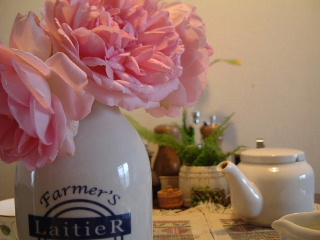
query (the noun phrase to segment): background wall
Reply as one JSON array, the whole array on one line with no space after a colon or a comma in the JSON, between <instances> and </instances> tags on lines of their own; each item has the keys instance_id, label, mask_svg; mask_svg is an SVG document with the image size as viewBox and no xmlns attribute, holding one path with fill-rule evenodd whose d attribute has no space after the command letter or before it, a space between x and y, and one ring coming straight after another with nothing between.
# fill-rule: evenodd
<instances>
[{"instance_id":1,"label":"background wall","mask_svg":"<svg viewBox=\"0 0 320 240\"><path fill-rule=\"evenodd\" d=\"M211 114L217 114L219 121L231 113L235 113L232 119L233 124L226 132L223 143L223 149L229 150L237 145L245 145L249 147L255 147L255 138L264 138L267 147L287 147L300 149L305 151L309 162L312 166L316 174L316 192L320 194L320 140L320 82L320 0L244 0L240 1L232 0L183 0L198 7L198 12L207 23L208 39L215 49L215 54L213 58L234 58L242 60L243 66L234 66L223 63L216 64L208 72L208 88L203 98L198 105L188 111L201 111L205 121ZM39 13L42 0L0 0L0 39L7 45L12 24L17 12L25 14L30 10ZM14 165L7 165L0 162L0 199L13 196L13 185ZM180 122L181 118L164 118L156 119L148 116L142 109L129 113L144 125L151 129L159 124Z\"/></svg>"}]
</instances>

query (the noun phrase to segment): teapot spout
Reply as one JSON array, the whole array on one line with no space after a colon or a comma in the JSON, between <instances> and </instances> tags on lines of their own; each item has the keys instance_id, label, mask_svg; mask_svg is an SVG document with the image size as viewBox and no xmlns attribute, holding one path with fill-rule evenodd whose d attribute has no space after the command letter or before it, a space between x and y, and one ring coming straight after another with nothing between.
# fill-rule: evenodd
<instances>
[{"instance_id":1,"label":"teapot spout","mask_svg":"<svg viewBox=\"0 0 320 240\"><path fill-rule=\"evenodd\" d=\"M244 176L244 174L238 169L236 165L229 161L224 161L217 165L217 171L223 173L226 177L230 187L231 197L231 203L234 210L236 214L240 217L244 219L249 219L258 217L261 214L263 206L263 201L262 196L258 188Z\"/></svg>"}]
</instances>

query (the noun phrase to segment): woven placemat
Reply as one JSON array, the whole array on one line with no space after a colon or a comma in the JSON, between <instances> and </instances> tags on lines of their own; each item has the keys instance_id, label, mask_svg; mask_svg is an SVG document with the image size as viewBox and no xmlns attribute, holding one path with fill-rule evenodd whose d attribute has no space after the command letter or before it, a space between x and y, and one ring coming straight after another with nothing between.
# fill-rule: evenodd
<instances>
[{"instance_id":1,"label":"woven placemat","mask_svg":"<svg viewBox=\"0 0 320 240\"><path fill-rule=\"evenodd\" d=\"M154 216L153 223L154 221L154 240L213 240L212 236L208 227L205 217L202 213L198 212L199 213L193 213L182 215L162 215Z\"/></svg>"},{"instance_id":2,"label":"woven placemat","mask_svg":"<svg viewBox=\"0 0 320 240\"><path fill-rule=\"evenodd\" d=\"M209 228L214 239L223 240L280 240L280 236L274 229L270 228L254 226L247 223L242 220L235 215L231 214L206 213L205 215L207 222Z\"/></svg>"}]
</instances>

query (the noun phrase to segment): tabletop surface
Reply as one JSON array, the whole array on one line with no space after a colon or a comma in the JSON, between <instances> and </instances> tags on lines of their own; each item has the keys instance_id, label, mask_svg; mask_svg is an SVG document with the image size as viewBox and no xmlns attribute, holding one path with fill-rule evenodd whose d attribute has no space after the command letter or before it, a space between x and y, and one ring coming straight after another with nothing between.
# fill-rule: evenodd
<instances>
[{"instance_id":1,"label":"tabletop surface","mask_svg":"<svg viewBox=\"0 0 320 240\"><path fill-rule=\"evenodd\" d=\"M194 208L174 210L165 210L157 208L154 209L153 225L154 227L154 240L175 240L179 239L190 240L235 240L239 239L244 240L254 240L258 239L273 240L281 240L278 234L273 228L259 227L248 224L235 215L230 208L225 210L221 209L214 209L210 206L205 204ZM316 194L315 199L315 209L320 211L320 194Z\"/></svg>"}]
</instances>

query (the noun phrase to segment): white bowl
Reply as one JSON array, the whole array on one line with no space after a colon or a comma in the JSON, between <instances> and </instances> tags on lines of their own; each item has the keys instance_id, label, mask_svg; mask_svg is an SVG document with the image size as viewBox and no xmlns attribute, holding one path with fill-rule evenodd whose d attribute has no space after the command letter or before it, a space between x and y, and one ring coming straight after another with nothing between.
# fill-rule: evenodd
<instances>
[{"instance_id":1,"label":"white bowl","mask_svg":"<svg viewBox=\"0 0 320 240\"><path fill-rule=\"evenodd\" d=\"M310 212L306 212L290 214L284 216L278 220L277 220L272 223L272 227L280 234L281 239L286 240L320 240L320 210Z\"/></svg>"}]
</instances>

